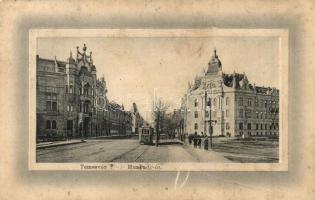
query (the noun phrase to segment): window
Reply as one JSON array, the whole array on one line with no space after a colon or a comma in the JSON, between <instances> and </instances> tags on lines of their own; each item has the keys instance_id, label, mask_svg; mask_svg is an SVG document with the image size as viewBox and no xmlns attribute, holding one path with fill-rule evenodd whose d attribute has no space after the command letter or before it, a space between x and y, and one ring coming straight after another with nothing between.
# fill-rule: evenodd
<instances>
[{"instance_id":1,"label":"window","mask_svg":"<svg viewBox=\"0 0 315 200\"><path fill-rule=\"evenodd\" d=\"M230 115L229 110L226 110L226 117L229 117Z\"/></svg>"},{"instance_id":2,"label":"window","mask_svg":"<svg viewBox=\"0 0 315 200\"><path fill-rule=\"evenodd\" d=\"M67 130L73 130L73 120L67 120Z\"/></svg>"},{"instance_id":3,"label":"window","mask_svg":"<svg viewBox=\"0 0 315 200\"><path fill-rule=\"evenodd\" d=\"M251 118L251 110L247 110L245 113L245 117L247 118Z\"/></svg>"},{"instance_id":4,"label":"window","mask_svg":"<svg viewBox=\"0 0 315 200\"><path fill-rule=\"evenodd\" d=\"M51 129L51 124L50 120L47 120L46 123L46 129Z\"/></svg>"},{"instance_id":5,"label":"window","mask_svg":"<svg viewBox=\"0 0 315 200\"><path fill-rule=\"evenodd\" d=\"M213 117L216 118L217 116L217 112L215 111L213 111Z\"/></svg>"},{"instance_id":6,"label":"window","mask_svg":"<svg viewBox=\"0 0 315 200\"><path fill-rule=\"evenodd\" d=\"M239 105L238 103L239 106L243 106L243 98L241 96L239 99Z\"/></svg>"},{"instance_id":7,"label":"window","mask_svg":"<svg viewBox=\"0 0 315 200\"><path fill-rule=\"evenodd\" d=\"M267 101L264 102L264 107L267 108Z\"/></svg>"},{"instance_id":8,"label":"window","mask_svg":"<svg viewBox=\"0 0 315 200\"><path fill-rule=\"evenodd\" d=\"M89 103L87 102L86 101L83 105L83 112L85 113L89 112Z\"/></svg>"},{"instance_id":9,"label":"window","mask_svg":"<svg viewBox=\"0 0 315 200\"><path fill-rule=\"evenodd\" d=\"M242 130L243 130L243 123L239 123L239 129Z\"/></svg>"},{"instance_id":10,"label":"window","mask_svg":"<svg viewBox=\"0 0 315 200\"><path fill-rule=\"evenodd\" d=\"M83 93L85 95L89 95L89 89L90 87L88 83L84 86Z\"/></svg>"},{"instance_id":11,"label":"window","mask_svg":"<svg viewBox=\"0 0 315 200\"><path fill-rule=\"evenodd\" d=\"M205 115L205 117L209 117L209 112L210 111L206 110Z\"/></svg>"},{"instance_id":12,"label":"window","mask_svg":"<svg viewBox=\"0 0 315 200\"><path fill-rule=\"evenodd\" d=\"M259 118L259 114L256 110L256 118Z\"/></svg>"},{"instance_id":13,"label":"window","mask_svg":"<svg viewBox=\"0 0 315 200\"><path fill-rule=\"evenodd\" d=\"M226 130L229 130L230 128L230 127L229 123L226 123Z\"/></svg>"},{"instance_id":14,"label":"window","mask_svg":"<svg viewBox=\"0 0 315 200\"><path fill-rule=\"evenodd\" d=\"M258 99L259 98L255 97L255 105L256 107L260 105L258 105L259 103L258 104Z\"/></svg>"},{"instance_id":15,"label":"window","mask_svg":"<svg viewBox=\"0 0 315 200\"><path fill-rule=\"evenodd\" d=\"M269 125L265 124L265 130L268 130L268 126Z\"/></svg>"},{"instance_id":16,"label":"window","mask_svg":"<svg viewBox=\"0 0 315 200\"><path fill-rule=\"evenodd\" d=\"M216 107L217 105L217 101L215 97L213 100L213 107Z\"/></svg>"},{"instance_id":17,"label":"window","mask_svg":"<svg viewBox=\"0 0 315 200\"><path fill-rule=\"evenodd\" d=\"M197 130L198 128L198 123L195 123L194 125L194 129Z\"/></svg>"},{"instance_id":18,"label":"window","mask_svg":"<svg viewBox=\"0 0 315 200\"><path fill-rule=\"evenodd\" d=\"M264 107L264 101L262 99L261 102L260 107Z\"/></svg>"},{"instance_id":19,"label":"window","mask_svg":"<svg viewBox=\"0 0 315 200\"><path fill-rule=\"evenodd\" d=\"M46 111L51 111L51 101L46 101Z\"/></svg>"},{"instance_id":20,"label":"window","mask_svg":"<svg viewBox=\"0 0 315 200\"><path fill-rule=\"evenodd\" d=\"M259 128L259 124L256 124L256 130L260 129Z\"/></svg>"},{"instance_id":21,"label":"window","mask_svg":"<svg viewBox=\"0 0 315 200\"><path fill-rule=\"evenodd\" d=\"M68 113L69 111L72 112L73 112L73 106L72 105L68 105L67 108Z\"/></svg>"},{"instance_id":22,"label":"window","mask_svg":"<svg viewBox=\"0 0 315 200\"><path fill-rule=\"evenodd\" d=\"M247 129L250 130L251 130L251 123L248 123L247 125Z\"/></svg>"},{"instance_id":23,"label":"window","mask_svg":"<svg viewBox=\"0 0 315 200\"><path fill-rule=\"evenodd\" d=\"M54 119L52 122L52 129L56 129L56 121Z\"/></svg>"},{"instance_id":24,"label":"window","mask_svg":"<svg viewBox=\"0 0 315 200\"><path fill-rule=\"evenodd\" d=\"M249 98L248 99L247 105L250 106L252 105L252 102L251 104L252 100L253 99Z\"/></svg>"},{"instance_id":25,"label":"window","mask_svg":"<svg viewBox=\"0 0 315 200\"><path fill-rule=\"evenodd\" d=\"M230 101L229 97L226 97L226 105L228 106L230 103Z\"/></svg>"},{"instance_id":26,"label":"window","mask_svg":"<svg viewBox=\"0 0 315 200\"><path fill-rule=\"evenodd\" d=\"M198 107L198 99L195 99L194 105L196 106L194 107Z\"/></svg>"},{"instance_id":27,"label":"window","mask_svg":"<svg viewBox=\"0 0 315 200\"><path fill-rule=\"evenodd\" d=\"M198 111L195 111L194 115L196 119L197 117L198 119Z\"/></svg>"},{"instance_id":28,"label":"window","mask_svg":"<svg viewBox=\"0 0 315 200\"><path fill-rule=\"evenodd\" d=\"M57 102L52 102L52 111L57 111Z\"/></svg>"},{"instance_id":29,"label":"window","mask_svg":"<svg viewBox=\"0 0 315 200\"><path fill-rule=\"evenodd\" d=\"M57 111L57 96L56 94L52 94L48 93L50 94L46 94L46 111Z\"/></svg>"},{"instance_id":30,"label":"window","mask_svg":"<svg viewBox=\"0 0 315 200\"><path fill-rule=\"evenodd\" d=\"M260 127L262 131L263 129L263 124L260 124Z\"/></svg>"},{"instance_id":31,"label":"window","mask_svg":"<svg viewBox=\"0 0 315 200\"><path fill-rule=\"evenodd\" d=\"M70 85L69 88L69 93L72 94L73 92L73 85Z\"/></svg>"},{"instance_id":32,"label":"window","mask_svg":"<svg viewBox=\"0 0 315 200\"><path fill-rule=\"evenodd\" d=\"M243 109L240 109L239 112L239 117L242 118L243 116L243 111L244 113Z\"/></svg>"}]
</instances>

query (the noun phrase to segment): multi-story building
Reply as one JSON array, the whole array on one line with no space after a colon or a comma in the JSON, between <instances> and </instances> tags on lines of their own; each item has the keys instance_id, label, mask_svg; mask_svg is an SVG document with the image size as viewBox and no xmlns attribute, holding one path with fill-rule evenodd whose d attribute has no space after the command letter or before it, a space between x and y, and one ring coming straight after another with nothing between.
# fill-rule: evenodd
<instances>
[{"instance_id":1,"label":"multi-story building","mask_svg":"<svg viewBox=\"0 0 315 200\"><path fill-rule=\"evenodd\" d=\"M65 61L53 60L41 58L37 55L36 61L37 67L36 93L37 133L37 138L62 137L91 137L113 135L124 135L131 131L131 116L130 112L126 112L123 107L114 102L109 102L106 95L107 91L106 84L104 77L98 79L96 73L96 66L93 64L92 53L86 54L87 47L84 45L82 53L77 46L76 58L74 59L71 52L69 58Z\"/></svg>"},{"instance_id":2,"label":"multi-story building","mask_svg":"<svg viewBox=\"0 0 315 200\"><path fill-rule=\"evenodd\" d=\"M208 64L208 68L203 76L196 76L193 84L189 84L187 92L182 99L182 109L185 113L185 132L190 134L193 133L210 135L210 119L212 126L212 134L215 136L249 137L250 136L279 136L279 89L268 87L260 87L250 83L246 75L237 73L229 74L223 73L222 68L222 64L215 50L213 56Z\"/></svg>"},{"instance_id":3,"label":"multi-story building","mask_svg":"<svg viewBox=\"0 0 315 200\"><path fill-rule=\"evenodd\" d=\"M133 102L131 111L132 117L132 133L135 134L139 134L139 128L145 124L143 123L145 123L143 118L139 112L137 106L135 102L134 104Z\"/></svg>"}]
</instances>

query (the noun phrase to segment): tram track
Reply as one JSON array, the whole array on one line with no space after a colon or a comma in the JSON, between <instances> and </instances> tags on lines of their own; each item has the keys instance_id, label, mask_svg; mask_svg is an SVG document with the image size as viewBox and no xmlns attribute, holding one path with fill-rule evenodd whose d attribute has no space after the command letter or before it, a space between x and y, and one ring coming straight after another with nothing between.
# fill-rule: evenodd
<instances>
[{"instance_id":1,"label":"tram track","mask_svg":"<svg viewBox=\"0 0 315 200\"><path fill-rule=\"evenodd\" d=\"M64 146L61 147L63 148L60 148L61 146L52 147L48 149L42 149L36 150L36 156L40 156L45 155L52 153L64 152L65 150L68 151L75 150L81 148L89 147L90 146L95 145L95 143L89 142L84 142L86 143L74 144L72 146L72 144Z\"/></svg>"},{"instance_id":2,"label":"tram track","mask_svg":"<svg viewBox=\"0 0 315 200\"><path fill-rule=\"evenodd\" d=\"M139 144L139 145L134 148L131 149L118 156L115 157L108 162L116 162L114 161L124 158L122 157L126 157L126 155L131 153L137 150L143 146ZM136 159L131 162L136 162L149 148L151 146L146 146L144 150L143 151L142 150L140 154L136 156Z\"/></svg>"}]
</instances>

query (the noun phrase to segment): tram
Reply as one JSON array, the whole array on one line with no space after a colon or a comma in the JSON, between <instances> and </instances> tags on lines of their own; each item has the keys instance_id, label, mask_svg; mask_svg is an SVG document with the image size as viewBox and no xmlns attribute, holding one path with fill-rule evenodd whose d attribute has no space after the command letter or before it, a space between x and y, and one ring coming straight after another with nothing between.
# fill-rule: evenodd
<instances>
[{"instance_id":1,"label":"tram","mask_svg":"<svg viewBox=\"0 0 315 200\"><path fill-rule=\"evenodd\" d=\"M154 130L152 127L148 126L143 126L139 128L139 142L140 144L151 145L153 144L153 140Z\"/></svg>"}]
</instances>

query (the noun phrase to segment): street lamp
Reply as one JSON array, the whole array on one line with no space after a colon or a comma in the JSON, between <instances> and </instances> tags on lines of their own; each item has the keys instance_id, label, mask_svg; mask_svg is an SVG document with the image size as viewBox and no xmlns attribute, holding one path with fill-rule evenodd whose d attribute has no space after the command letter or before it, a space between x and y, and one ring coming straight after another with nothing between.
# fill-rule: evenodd
<instances>
[{"instance_id":1,"label":"street lamp","mask_svg":"<svg viewBox=\"0 0 315 200\"><path fill-rule=\"evenodd\" d=\"M212 144L213 127L213 123L216 124L216 120L212 120L211 117L211 98L208 99L207 95L208 96L207 91L206 90L205 93L205 113L208 106L209 108L209 120L206 120L205 118L205 126L208 121L209 125L209 129L210 143L210 147L211 149L213 145Z\"/></svg>"}]
</instances>

